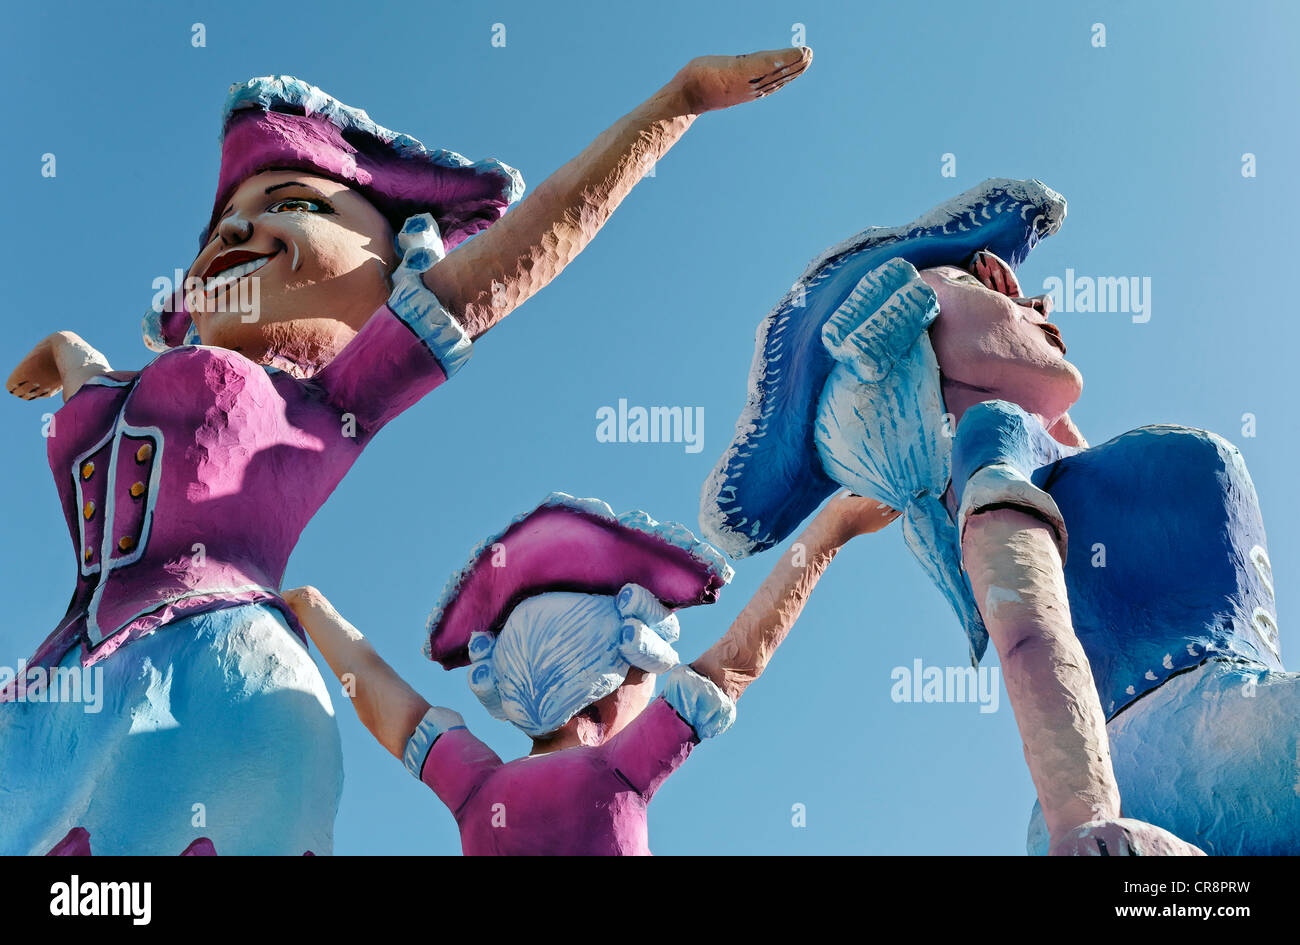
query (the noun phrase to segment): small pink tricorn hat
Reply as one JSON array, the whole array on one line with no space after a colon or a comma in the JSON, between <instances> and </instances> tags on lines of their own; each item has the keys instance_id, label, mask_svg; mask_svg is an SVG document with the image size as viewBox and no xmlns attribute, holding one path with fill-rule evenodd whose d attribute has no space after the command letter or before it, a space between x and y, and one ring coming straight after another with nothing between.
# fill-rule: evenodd
<instances>
[{"instance_id":1,"label":"small pink tricorn hat","mask_svg":"<svg viewBox=\"0 0 1300 945\"><path fill-rule=\"evenodd\" d=\"M527 597L552 592L616 595L628 582L643 586L670 610L714 602L734 572L719 552L678 523L658 523L642 510L616 516L607 504L597 499L580 499L554 492L535 509L515 519L505 530L481 543L466 566L449 580L428 622L424 654L449 669L469 664L468 645L473 632L498 633L513 609Z\"/></svg>"}]
</instances>

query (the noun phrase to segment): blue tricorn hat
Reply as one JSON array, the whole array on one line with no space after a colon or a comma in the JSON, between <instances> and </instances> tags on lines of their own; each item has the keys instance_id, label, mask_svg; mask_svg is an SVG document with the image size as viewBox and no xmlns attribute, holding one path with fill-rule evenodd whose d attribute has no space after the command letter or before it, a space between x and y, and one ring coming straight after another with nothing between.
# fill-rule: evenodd
<instances>
[{"instance_id":1,"label":"blue tricorn hat","mask_svg":"<svg viewBox=\"0 0 1300 945\"><path fill-rule=\"evenodd\" d=\"M745 557L780 543L839 486L824 473L814 441L815 421L823 387L835 362L822 342L822 328L866 274L892 258L903 258L919 270L941 265L965 265L976 252L987 249L1017 268L1037 243L1058 230L1067 212L1064 198L1037 180L990 179L927 212L912 223L895 227L870 227L815 258L794 287L758 326L747 402L737 423L735 436L702 489L700 519L704 536L734 558Z\"/></svg>"}]
</instances>

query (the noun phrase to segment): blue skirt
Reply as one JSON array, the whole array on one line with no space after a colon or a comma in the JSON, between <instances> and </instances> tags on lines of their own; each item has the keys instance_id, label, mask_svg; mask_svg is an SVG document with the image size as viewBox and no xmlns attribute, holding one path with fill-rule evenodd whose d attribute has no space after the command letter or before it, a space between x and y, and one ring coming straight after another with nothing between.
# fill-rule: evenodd
<instances>
[{"instance_id":1,"label":"blue skirt","mask_svg":"<svg viewBox=\"0 0 1300 945\"><path fill-rule=\"evenodd\" d=\"M65 657L60 668L81 674L81 701L22 701L0 704L0 855L44 854L76 827L87 829L93 854L178 855L199 837L211 839L218 855L330 853L342 781L341 742L329 694L315 663L276 607L250 604L208 612L171 623L86 670L80 670L79 647Z\"/></svg>"},{"instance_id":2,"label":"blue skirt","mask_svg":"<svg viewBox=\"0 0 1300 945\"><path fill-rule=\"evenodd\" d=\"M1273 672L1241 662L1212 660L1168 680L1115 716L1107 725L1113 766L1120 793L1123 815L1159 826L1212 855L1300 855L1300 674ZM1029 825L1028 853L1046 855L1049 835L1036 802Z\"/></svg>"}]
</instances>

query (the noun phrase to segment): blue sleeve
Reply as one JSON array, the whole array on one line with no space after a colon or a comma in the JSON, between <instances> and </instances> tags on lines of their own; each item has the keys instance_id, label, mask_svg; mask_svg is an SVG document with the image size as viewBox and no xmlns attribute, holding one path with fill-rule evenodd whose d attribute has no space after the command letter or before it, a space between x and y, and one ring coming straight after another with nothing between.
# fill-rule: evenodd
<instances>
[{"instance_id":1,"label":"blue sleeve","mask_svg":"<svg viewBox=\"0 0 1300 945\"><path fill-rule=\"evenodd\" d=\"M963 416L956 435L952 458L953 487L958 506L957 527L960 540L969 516L985 508L1012 506L1038 517L1052 529L1061 559L1065 560L1068 543L1065 523L1055 501L1032 480L1036 472L1070 451L1053 439L1040 422L1017 405L1003 401L987 401L969 408Z\"/></svg>"},{"instance_id":2,"label":"blue sleeve","mask_svg":"<svg viewBox=\"0 0 1300 945\"><path fill-rule=\"evenodd\" d=\"M999 400L975 404L964 413L955 437L952 460L952 479L959 503L966 483L979 469L996 463L1010 466L1029 479L1037 469L1058 460L1067 450L1056 442L1037 419L1015 404Z\"/></svg>"}]
</instances>

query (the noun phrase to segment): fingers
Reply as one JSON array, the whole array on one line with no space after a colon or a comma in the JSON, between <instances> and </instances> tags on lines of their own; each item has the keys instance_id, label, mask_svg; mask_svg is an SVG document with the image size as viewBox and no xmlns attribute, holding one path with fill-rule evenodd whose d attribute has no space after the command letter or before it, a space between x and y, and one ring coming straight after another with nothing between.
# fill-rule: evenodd
<instances>
[{"instance_id":1,"label":"fingers","mask_svg":"<svg viewBox=\"0 0 1300 945\"><path fill-rule=\"evenodd\" d=\"M1021 288L1014 273L1008 265L1000 260L998 260L999 269L1002 273L1008 292L1013 298L1017 298L1022 295Z\"/></svg>"},{"instance_id":2,"label":"fingers","mask_svg":"<svg viewBox=\"0 0 1300 945\"><path fill-rule=\"evenodd\" d=\"M971 272L988 288L1013 298L1019 298L1022 291L1015 275L1006 263L987 250L977 252L972 261Z\"/></svg>"},{"instance_id":3,"label":"fingers","mask_svg":"<svg viewBox=\"0 0 1300 945\"><path fill-rule=\"evenodd\" d=\"M1128 818L1094 821L1081 825L1068 833L1052 850L1053 855L1094 856L1205 856L1204 852L1197 847L1182 840L1168 831L1150 824Z\"/></svg>"},{"instance_id":4,"label":"fingers","mask_svg":"<svg viewBox=\"0 0 1300 945\"><path fill-rule=\"evenodd\" d=\"M301 619L310 612L317 611L327 614L337 613L323 593L313 586L307 585L281 591L280 596L297 616Z\"/></svg>"},{"instance_id":5,"label":"fingers","mask_svg":"<svg viewBox=\"0 0 1300 945\"><path fill-rule=\"evenodd\" d=\"M812 61L813 53L810 47L799 46L772 50L767 50L736 56L735 59L769 60L773 66L770 73L786 68L801 67L805 68Z\"/></svg>"},{"instance_id":6,"label":"fingers","mask_svg":"<svg viewBox=\"0 0 1300 945\"><path fill-rule=\"evenodd\" d=\"M812 50L807 47L798 47L779 52L783 56L789 53L797 53L793 61L786 62L779 59L777 67L765 74L748 80L753 88L755 98L761 98L779 89L806 71L812 60Z\"/></svg>"},{"instance_id":7,"label":"fingers","mask_svg":"<svg viewBox=\"0 0 1300 945\"><path fill-rule=\"evenodd\" d=\"M972 269L974 274L986 288L999 292L1003 291L994 276L994 270L987 252L981 251L974 256Z\"/></svg>"},{"instance_id":8,"label":"fingers","mask_svg":"<svg viewBox=\"0 0 1300 945\"><path fill-rule=\"evenodd\" d=\"M36 381L19 381L8 386L8 392L15 396L25 400L33 400L51 396L62 388L45 386Z\"/></svg>"},{"instance_id":9,"label":"fingers","mask_svg":"<svg viewBox=\"0 0 1300 945\"><path fill-rule=\"evenodd\" d=\"M901 512L872 498L860 496L844 490L833 499L833 512L847 523L855 535L874 533L884 528L898 518Z\"/></svg>"}]
</instances>

